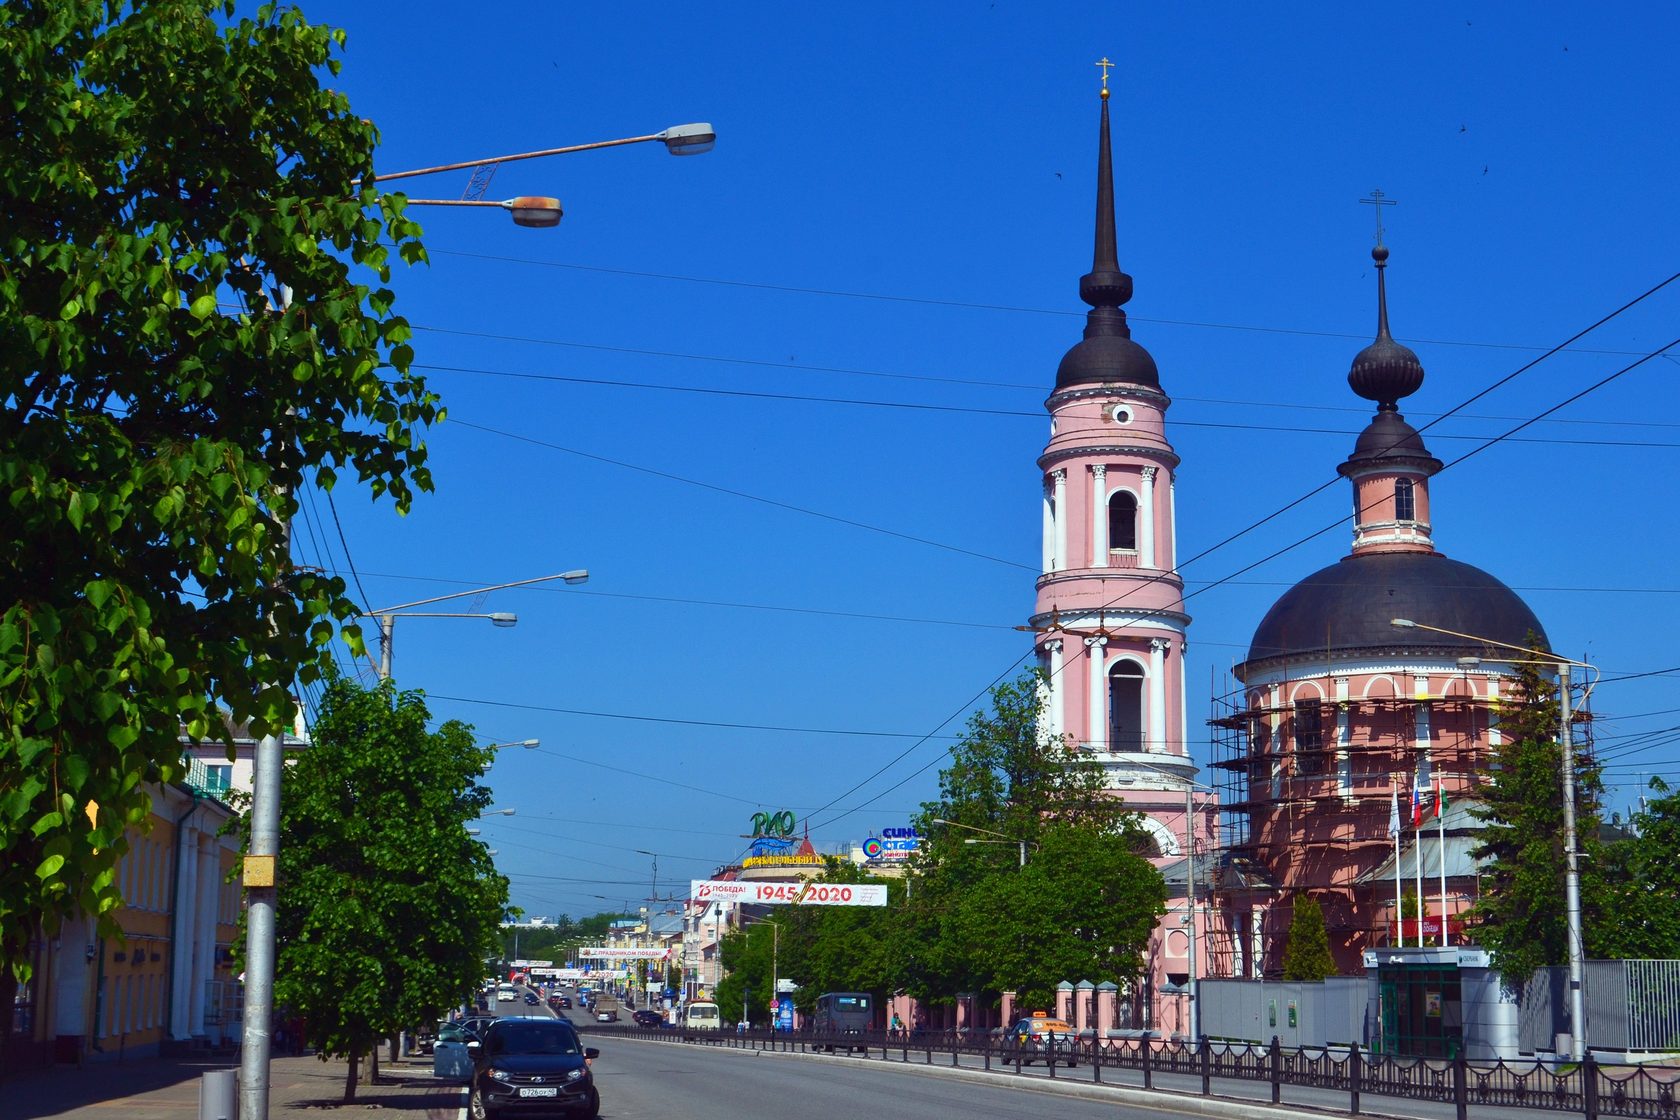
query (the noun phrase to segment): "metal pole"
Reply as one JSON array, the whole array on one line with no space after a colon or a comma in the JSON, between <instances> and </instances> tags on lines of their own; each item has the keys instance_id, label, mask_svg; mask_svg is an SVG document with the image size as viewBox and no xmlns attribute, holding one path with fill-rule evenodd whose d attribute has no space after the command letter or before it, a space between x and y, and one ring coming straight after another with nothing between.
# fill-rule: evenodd
<instances>
[{"instance_id":1,"label":"metal pole","mask_svg":"<svg viewBox=\"0 0 1680 1120\"><path fill-rule=\"evenodd\" d=\"M268 734L258 741L255 752L250 820L250 841L241 872L247 899L245 985L241 1029L240 1120L267 1120L269 1111L271 1032L276 952L277 859L279 850L281 780L283 769L281 736ZM279 547L289 569L290 525L283 513L278 519ZM291 289L283 284L279 289L279 302L282 313L291 303ZM282 510L290 493L282 487L276 497Z\"/></svg>"},{"instance_id":2,"label":"metal pole","mask_svg":"<svg viewBox=\"0 0 1680 1120\"><path fill-rule=\"evenodd\" d=\"M1023 869L1026 865L1027 857L1027 845L1025 840L1018 841L1019 855L1019 867Z\"/></svg>"},{"instance_id":3,"label":"metal pole","mask_svg":"<svg viewBox=\"0 0 1680 1120\"><path fill-rule=\"evenodd\" d=\"M1195 887L1193 786L1186 784L1186 890L1188 929L1188 946L1187 1013L1188 1037L1194 1039L1198 1037L1197 981L1197 968L1196 945L1197 941Z\"/></svg>"},{"instance_id":4,"label":"metal pole","mask_svg":"<svg viewBox=\"0 0 1680 1120\"><path fill-rule=\"evenodd\" d=\"M1582 920L1580 897L1575 806L1574 757L1571 706L1571 666L1560 661L1560 737L1566 865L1566 898L1571 1027L1571 1057L1578 1063L1584 1058L1586 1026L1584 1009Z\"/></svg>"},{"instance_id":5,"label":"metal pole","mask_svg":"<svg viewBox=\"0 0 1680 1120\"><path fill-rule=\"evenodd\" d=\"M395 620L394 616L389 614L376 616L380 632L381 649L380 672L381 681L390 679L392 671L394 624Z\"/></svg>"}]
</instances>

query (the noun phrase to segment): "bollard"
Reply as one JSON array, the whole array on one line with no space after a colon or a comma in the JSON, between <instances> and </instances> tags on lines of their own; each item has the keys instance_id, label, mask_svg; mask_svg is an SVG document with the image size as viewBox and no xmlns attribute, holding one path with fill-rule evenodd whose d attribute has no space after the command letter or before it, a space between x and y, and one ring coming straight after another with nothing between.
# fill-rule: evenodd
<instances>
[{"instance_id":1,"label":"bollard","mask_svg":"<svg viewBox=\"0 0 1680 1120\"><path fill-rule=\"evenodd\" d=\"M203 1073L200 1081L198 1120L238 1120L238 1101L237 1069L230 1068L219 1070L208 1070Z\"/></svg>"},{"instance_id":2,"label":"bollard","mask_svg":"<svg viewBox=\"0 0 1680 1120\"><path fill-rule=\"evenodd\" d=\"M1209 1096L1211 1092L1211 1054L1207 1037L1203 1034L1197 1042L1200 1052L1201 1095Z\"/></svg>"},{"instance_id":3,"label":"bollard","mask_svg":"<svg viewBox=\"0 0 1680 1120\"><path fill-rule=\"evenodd\" d=\"M1281 1055L1280 1040L1278 1036L1274 1035L1270 1044L1270 1064L1271 1100L1273 1104L1279 1104L1281 1099Z\"/></svg>"},{"instance_id":4,"label":"bollard","mask_svg":"<svg viewBox=\"0 0 1680 1120\"><path fill-rule=\"evenodd\" d=\"M1140 1040L1140 1054L1143 1077L1143 1085L1146 1090L1153 1090L1152 1049L1151 1042L1147 1035Z\"/></svg>"},{"instance_id":5,"label":"bollard","mask_svg":"<svg viewBox=\"0 0 1680 1120\"><path fill-rule=\"evenodd\" d=\"M1093 1033L1090 1058L1094 1083L1101 1083L1101 1076L1102 1055L1099 1042Z\"/></svg>"},{"instance_id":6,"label":"bollard","mask_svg":"<svg viewBox=\"0 0 1680 1120\"><path fill-rule=\"evenodd\" d=\"M1453 1056L1452 1075L1456 1120L1467 1120L1468 1106L1467 1066L1465 1057L1462 1052Z\"/></svg>"},{"instance_id":7,"label":"bollard","mask_svg":"<svg viewBox=\"0 0 1680 1120\"><path fill-rule=\"evenodd\" d=\"M1348 1078L1350 1094L1350 1104L1349 1111L1351 1115L1358 1115L1360 1111L1360 1101L1362 1066L1362 1060L1360 1048L1358 1042L1353 1042L1350 1046L1348 1062Z\"/></svg>"},{"instance_id":8,"label":"bollard","mask_svg":"<svg viewBox=\"0 0 1680 1120\"><path fill-rule=\"evenodd\" d=\"M1598 1063L1589 1049L1584 1056L1581 1071L1583 1082L1583 1103L1585 1120L1599 1120Z\"/></svg>"}]
</instances>

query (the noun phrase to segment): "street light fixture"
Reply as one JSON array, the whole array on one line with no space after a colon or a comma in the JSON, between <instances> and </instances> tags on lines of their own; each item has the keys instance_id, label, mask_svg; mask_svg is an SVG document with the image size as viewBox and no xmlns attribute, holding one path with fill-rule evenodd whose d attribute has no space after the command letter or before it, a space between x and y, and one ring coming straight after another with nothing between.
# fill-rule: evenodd
<instances>
[{"instance_id":1,"label":"street light fixture","mask_svg":"<svg viewBox=\"0 0 1680 1120\"><path fill-rule=\"evenodd\" d=\"M509 808L493 809L486 809L481 811L478 815L479 818L491 816L514 816L516 813L516 808L510 806Z\"/></svg>"},{"instance_id":2,"label":"street light fixture","mask_svg":"<svg viewBox=\"0 0 1680 1120\"><path fill-rule=\"evenodd\" d=\"M1002 838L998 840L983 840L965 839L964 844L997 843L1008 843L1017 844L1019 851L1019 865L1022 869L1026 866L1028 841L991 830L941 818L932 818L932 823L960 828Z\"/></svg>"},{"instance_id":3,"label":"street light fixture","mask_svg":"<svg viewBox=\"0 0 1680 1120\"><path fill-rule=\"evenodd\" d=\"M486 618L499 627L511 627L517 623L517 615L505 612L485 614L454 614L414 612L409 609L466 597L473 597L494 591L560 580L572 586L588 582L589 572L585 569L576 569L552 575L482 587L363 612L376 618L380 631L381 649L380 674L381 680L390 678L392 668L394 623L396 617L433 617Z\"/></svg>"},{"instance_id":4,"label":"street light fixture","mask_svg":"<svg viewBox=\"0 0 1680 1120\"><path fill-rule=\"evenodd\" d=\"M709 123L676 125L654 134L497 156L371 176L361 182L386 182L443 172L498 165L511 162L654 141L662 142L672 155L699 154L710 151L715 144L715 132Z\"/></svg>"},{"instance_id":5,"label":"street light fixture","mask_svg":"<svg viewBox=\"0 0 1680 1120\"><path fill-rule=\"evenodd\" d=\"M1552 652L1443 628L1402 618L1393 618L1390 625L1397 628L1423 630L1516 651L1556 666L1559 674L1560 721L1559 740L1566 856L1566 897L1571 1029L1571 1058L1579 1063L1585 1056L1584 959L1575 810L1574 752L1572 736L1571 689L1571 666L1578 666L1599 672L1592 664L1560 656Z\"/></svg>"},{"instance_id":6,"label":"street light fixture","mask_svg":"<svg viewBox=\"0 0 1680 1120\"><path fill-rule=\"evenodd\" d=\"M512 742L487 744L481 749L492 750L497 750L514 747L526 749L534 749L540 745L540 740L535 738Z\"/></svg>"}]
</instances>

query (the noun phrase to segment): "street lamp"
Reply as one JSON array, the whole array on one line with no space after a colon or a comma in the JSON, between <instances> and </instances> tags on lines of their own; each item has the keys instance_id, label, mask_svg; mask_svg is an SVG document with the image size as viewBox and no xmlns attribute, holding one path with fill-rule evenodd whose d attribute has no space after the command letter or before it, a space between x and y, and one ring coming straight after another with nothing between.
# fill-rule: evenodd
<instances>
[{"instance_id":1,"label":"street lamp","mask_svg":"<svg viewBox=\"0 0 1680 1120\"><path fill-rule=\"evenodd\" d=\"M1025 868L1027 860L1027 848L1029 841L987 829L941 818L933 818L932 823L955 827L1002 838L998 840L987 840L965 839L964 844L1005 843L1017 844L1019 851L1019 867Z\"/></svg>"},{"instance_id":2,"label":"street lamp","mask_svg":"<svg viewBox=\"0 0 1680 1120\"><path fill-rule=\"evenodd\" d=\"M590 573L584 569L578 569L552 575L487 586L363 612L376 618L380 631L381 649L380 676L382 680L390 678L393 659L392 647L395 617L431 617L486 618L499 627L511 627L517 623L517 615L504 612L485 614L459 614L415 612L408 609L466 597L472 597L494 591L559 580L571 585L586 583Z\"/></svg>"},{"instance_id":3,"label":"street lamp","mask_svg":"<svg viewBox=\"0 0 1680 1120\"><path fill-rule=\"evenodd\" d=\"M540 745L540 739L531 738L522 741L486 744L482 749L491 750L498 750L513 747L517 747L525 749L534 749Z\"/></svg>"},{"instance_id":4,"label":"street lamp","mask_svg":"<svg viewBox=\"0 0 1680 1120\"><path fill-rule=\"evenodd\" d=\"M1571 1058L1579 1063L1585 1055L1584 961L1575 810L1574 754L1572 737L1571 688L1571 666L1578 666L1598 672L1595 666L1546 651L1476 635L1446 629L1402 618L1393 618L1390 624L1396 628L1417 629L1465 639L1526 654L1532 658L1554 664L1559 672L1560 720L1559 740L1566 856L1566 899L1571 1028Z\"/></svg>"},{"instance_id":5,"label":"street lamp","mask_svg":"<svg viewBox=\"0 0 1680 1120\"><path fill-rule=\"evenodd\" d=\"M771 1001L772 1008L771 1023L771 1031L777 1030L776 1014L779 1009L779 936L780 922L766 918L758 918L746 924L751 925L763 924L773 927L773 943ZM744 991L743 998L743 1020L747 1019L747 997Z\"/></svg>"},{"instance_id":6,"label":"street lamp","mask_svg":"<svg viewBox=\"0 0 1680 1120\"><path fill-rule=\"evenodd\" d=\"M513 816L517 813L515 807L495 809L486 809L481 811L478 815L479 818L490 816Z\"/></svg>"},{"instance_id":7,"label":"street lamp","mask_svg":"<svg viewBox=\"0 0 1680 1120\"><path fill-rule=\"evenodd\" d=\"M406 205L478 207L500 208L508 212L516 225L531 228L552 228L560 223L563 213L559 198L545 196L521 196L499 202L482 200L479 196L487 186L496 168L503 163L653 141L660 141L672 155L694 155L711 151L715 144L715 132L709 123L693 123L670 127L660 132L640 136L505 155L372 176L358 182L384 182L470 168L475 171L462 199L406 199Z\"/></svg>"}]
</instances>

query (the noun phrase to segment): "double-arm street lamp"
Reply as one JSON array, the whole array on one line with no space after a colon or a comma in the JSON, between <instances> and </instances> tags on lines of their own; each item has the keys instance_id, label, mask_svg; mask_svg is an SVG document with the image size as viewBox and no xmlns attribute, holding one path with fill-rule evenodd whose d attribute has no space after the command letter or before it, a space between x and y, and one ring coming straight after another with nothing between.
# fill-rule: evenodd
<instances>
[{"instance_id":1,"label":"double-arm street lamp","mask_svg":"<svg viewBox=\"0 0 1680 1120\"><path fill-rule=\"evenodd\" d=\"M1563 657L1554 653L1473 634L1464 633L1402 618L1394 618L1390 624L1397 628L1422 630L1519 652L1531 659L1555 665L1559 674L1560 721L1559 738L1566 867L1565 872L1571 1033L1571 1058L1578 1062L1584 1058L1586 1028L1584 1006L1584 951L1580 897L1575 802L1575 753L1573 748L1571 698L1571 667L1578 666L1598 672L1588 663Z\"/></svg>"},{"instance_id":2,"label":"double-arm street lamp","mask_svg":"<svg viewBox=\"0 0 1680 1120\"><path fill-rule=\"evenodd\" d=\"M1019 867L1024 868L1027 862L1027 850L1029 841L991 830L941 818L933 818L932 823L964 829L1001 838L993 840L975 839L971 838L963 840L965 844L1014 844L1018 846L1019 858Z\"/></svg>"},{"instance_id":3,"label":"double-arm street lamp","mask_svg":"<svg viewBox=\"0 0 1680 1120\"><path fill-rule=\"evenodd\" d=\"M746 925L768 925L772 927L773 938L771 998L771 1031L777 1030L777 1012L779 1008L779 938L780 922L767 918L755 918ZM743 992L743 1020L748 1020L748 996Z\"/></svg>"},{"instance_id":4,"label":"double-arm street lamp","mask_svg":"<svg viewBox=\"0 0 1680 1120\"><path fill-rule=\"evenodd\" d=\"M503 201L485 201L480 198L496 168L505 163L584 151L656 141L662 142L672 155L702 154L713 149L717 136L709 123L695 123L675 126L653 134L478 159L372 176L364 181L382 183L409 178L471 168L475 173L461 199L407 199L407 205L418 205L497 208L507 211L516 225L533 228L552 228L561 222L563 211L559 199L547 196L521 196Z\"/></svg>"},{"instance_id":5,"label":"double-arm street lamp","mask_svg":"<svg viewBox=\"0 0 1680 1120\"><path fill-rule=\"evenodd\" d=\"M365 612L375 618L379 627L381 648L380 679L388 679L392 672L394 625L397 617L470 618L485 618L498 627L510 627L517 624L517 615L505 612L486 613L459 613L415 612L408 609L466 597L472 597L494 591L559 580L575 585L587 582L589 575L587 570L579 569L548 576L493 585L449 594ZM535 741L517 745L536 746Z\"/></svg>"}]
</instances>

